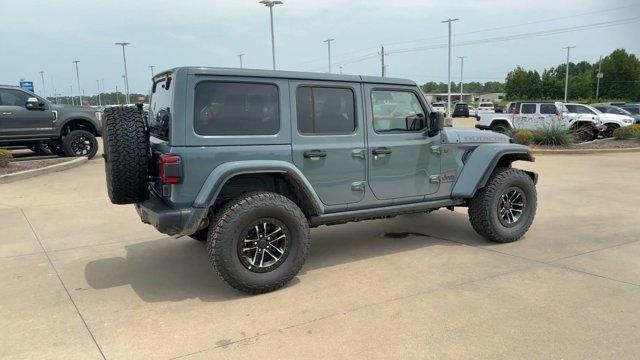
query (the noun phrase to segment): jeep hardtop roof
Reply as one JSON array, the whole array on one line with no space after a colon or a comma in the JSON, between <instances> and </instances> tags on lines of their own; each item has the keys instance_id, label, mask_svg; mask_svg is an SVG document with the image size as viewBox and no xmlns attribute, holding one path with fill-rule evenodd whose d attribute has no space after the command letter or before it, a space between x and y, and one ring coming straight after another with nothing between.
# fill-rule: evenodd
<instances>
[{"instance_id":1,"label":"jeep hardtop roof","mask_svg":"<svg viewBox=\"0 0 640 360\"><path fill-rule=\"evenodd\" d=\"M189 66L187 67L178 67L166 70L155 75L154 78L161 77L168 73L185 72L191 75L204 75L225 76L248 77L280 78L287 79L312 80L317 80L343 82L358 82L397 85L402 85L417 86L414 81L406 79L359 75L346 75L323 73L290 71L255 69L248 69L213 67L205 67Z\"/></svg>"}]
</instances>

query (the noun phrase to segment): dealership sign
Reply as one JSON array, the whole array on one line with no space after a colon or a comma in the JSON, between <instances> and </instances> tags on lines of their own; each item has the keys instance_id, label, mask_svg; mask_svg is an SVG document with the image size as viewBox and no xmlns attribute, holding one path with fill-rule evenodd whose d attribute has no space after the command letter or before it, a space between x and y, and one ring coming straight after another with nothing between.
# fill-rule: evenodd
<instances>
[{"instance_id":1,"label":"dealership sign","mask_svg":"<svg viewBox=\"0 0 640 360\"><path fill-rule=\"evenodd\" d=\"M20 81L20 87L24 89L28 90L32 92L34 91L34 85L32 81Z\"/></svg>"}]
</instances>

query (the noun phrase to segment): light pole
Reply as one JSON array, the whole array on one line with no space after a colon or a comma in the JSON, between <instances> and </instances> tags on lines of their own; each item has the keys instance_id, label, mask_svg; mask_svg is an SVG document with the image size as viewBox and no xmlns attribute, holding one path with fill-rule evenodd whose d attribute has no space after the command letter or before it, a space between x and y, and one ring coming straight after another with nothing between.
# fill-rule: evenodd
<instances>
[{"instance_id":1,"label":"light pole","mask_svg":"<svg viewBox=\"0 0 640 360\"><path fill-rule=\"evenodd\" d=\"M147 66L150 68L151 75L152 79L154 75L154 67L156 66L152 65Z\"/></svg>"},{"instance_id":2,"label":"light pole","mask_svg":"<svg viewBox=\"0 0 640 360\"><path fill-rule=\"evenodd\" d=\"M101 95L100 85L100 81L98 80L95 81L97 82L98 94L99 106L102 106Z\"/></svg>"},{"instance_id":3,"label":"light pole","mask_svg":"<svg viewBox=\"0 0 640 360\"><path fill-rule=\"evenodd\" d=\"M565 81L565 89L564 100L565 104L567 102L568 94L569 71L569 65L570 49L575 48L575 46L568 46L562 48L567 50L566 68Z\"/></svg>"},{"instance_id":4,"label":"light pole","mask_svg":"<svg viewBox=\"0 0 640 360\"><path fill-rule=\"evenodd\" d=\"M73 89L71 84L70 86L70 93L71 105L74 106L75 104L73 94Z\"/></svg>"},{"instance_id":5,"label":"light pole","mask_svg":"<svg viewBox=\"0 0 640 360\"><path fill-rule=\"evenodd\" d=\"M462 102L463 96L463 75L464 59L468 57L466 56L461 56L457 57L461 60L460 87L460 102Z\"/></svg>"},{"instance_id":6,"label":"light pole","mask_svg":"<svg viewBox=\"0 0 640 360\"><path fill-rule=\"evenodd\" d=\"M276 68L275 55L274 31L273 20L273 7L276 5L283 4L283 2L278 0L273 1L271 0L263 0L258 3L264 4L267 8L268 7L270 11L270 20L271 32L272 54L272 58L273 70L277 69Z\"/></svg>"},{"instance_id":7,"label":"light pole","mask_svg":"<svg viewBox=\"0 0 640 360\"><path fill-rule=\"evenodd\" d=\"M597 100L599 96L599 92L600 82L601 78L603 78L603 73L601 72L602 56L600 56L598 71L597 76L597 81L596 94L596 98Z\"/></svg>"},{"instance_id":8,"label":"light pole","mask_svg":"<svg viewBox=\"0 0 640 360\"><path fill-rule=\"evenodd\" d=\"M77 83L79 94L80 104L78 105L82 106L83 102L81 91L80 92L81 87L80 82L78 65L79 61L78 60L74 60L73 63L75 63L76 73L77 79Z\"/></svg>"},{"instance_id":9,"label":"light pole","mask_svg":"<svg viewBox=\"0 0 640 360\"><path fill-rule=\"evenodd\" d=\"M447 103L448 108L447 113L450 118L451 114L451 26L452 22L459 20L458 18L453 19L449 18L449 19L442 21L442 23L448 23L448 79L448 85L447 83L448 93L447 97L448 99L448 105Z\"/></svg>"},{"instance_id":10,"label":"light pole","mask_svg":"<svg viewBox=\"0 0 640 360\"><path fill-rule=\"evenodd\" d=\"M328 72L330 73L332 72L331 59L331 42L335 40L336 39L330 38L322 41L326 43L327 43L328 55Z\"/></svg>"},{"instance_id":11,"label":"light pole","mask_svg":"<svg viewBox=\"0 0 640 360\"><path fill-rule=\"evenodd\" d=\"M115 92L117 103L117 105L120 105L119 96L118 90L118 86L116 84L115 88Z\"/></svg>"},{"instance_id":12,"label":"light pole","mask_svg":"<svg viewBox=\"0 0 640 360\"><path fill-rule=\"evenodd\" d=\"M125 88L127 87L126 75L121 75L121 77L122 77ZM130 100L129 97L128 93L127 93L125 98L126 102L125 104L129 104L130 103L129 100Z\"/></svg>"},{"instance_id":13,"label":"light pole","mask_svg":"<svg viewBox=\"0 0 640 360\"><path fill-rule=\"evenodd\" d=\"M125 82L126 102L130 103L129 95L128 76L126 58L125 50L125 46L127 46L131 44L127 42L118 42L114 44L117 45L122 46L122 51L124 64L124 68L125 74L124 73Z\"/></svg>"},{"instance_id":14,"label":"light pole","mask_svg":"<svg viewBox=\"0 0 640 360\"><path fill-rule=\"evenodd\" d=\"M237 55L239 59L239 63L241 70L243 67L243 61L242 59L245 54L243 53Z\"/></svg>"},{"instance_id":15,"label":"light pole","mask_svg":"<svg viewBox=\"0 0 640 360\"><path fill-rule=\"evenodd\" d=\"M42 81L43 88L42 92L42 96L46 98L46 89L44 77L44 71L40 71L39 73L40 73Z\"/></svg>"}]
</instances>

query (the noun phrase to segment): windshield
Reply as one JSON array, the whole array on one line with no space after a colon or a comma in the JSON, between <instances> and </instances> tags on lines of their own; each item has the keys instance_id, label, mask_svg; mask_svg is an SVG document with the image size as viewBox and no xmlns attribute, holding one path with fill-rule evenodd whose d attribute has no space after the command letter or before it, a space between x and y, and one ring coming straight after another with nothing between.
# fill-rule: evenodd
<instances>
[{"instance_id":1,"label":"windshield","mask_svg":"<svg viewBox=\"0 0 640 360\"><path fill-rule=\"evenodd\" d=\"M631 116L632 114L628 111L622 108L615 106L611 106L610 109L611 111L609 112L622 115L626 115Z\"/></svg>"}]
</instances>

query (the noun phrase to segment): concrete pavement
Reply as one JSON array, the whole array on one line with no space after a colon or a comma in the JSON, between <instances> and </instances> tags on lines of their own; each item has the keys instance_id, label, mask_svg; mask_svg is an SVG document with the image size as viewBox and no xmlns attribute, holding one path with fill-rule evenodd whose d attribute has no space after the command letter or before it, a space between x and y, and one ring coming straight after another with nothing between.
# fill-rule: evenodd
<instances>
[{"instance_id":1,"label":"concrete pavement","mask_svg":"<svg viewBox=\"0 0 640 360\"><path fill-rule=\"evenodd\" d=\"M640 177L638 154L627 154L538 156L537 163L518 163L522 167L540 172L538 216L524 239L512 244L491 244L472 231L464 209L417 215L313 229L311 254L300 275L278 292L249 297L228 287L209 269L204 246L193 240L168 238L140 222L132 206L111 206L106 195L102 162L99 158L75 169L0 186L0 332L0 358L160 359L407 358L475 358L498 359L527 358L636 358L640 352L640 248L639 196L635 185Z\"/></svg>"}]
</instances>

